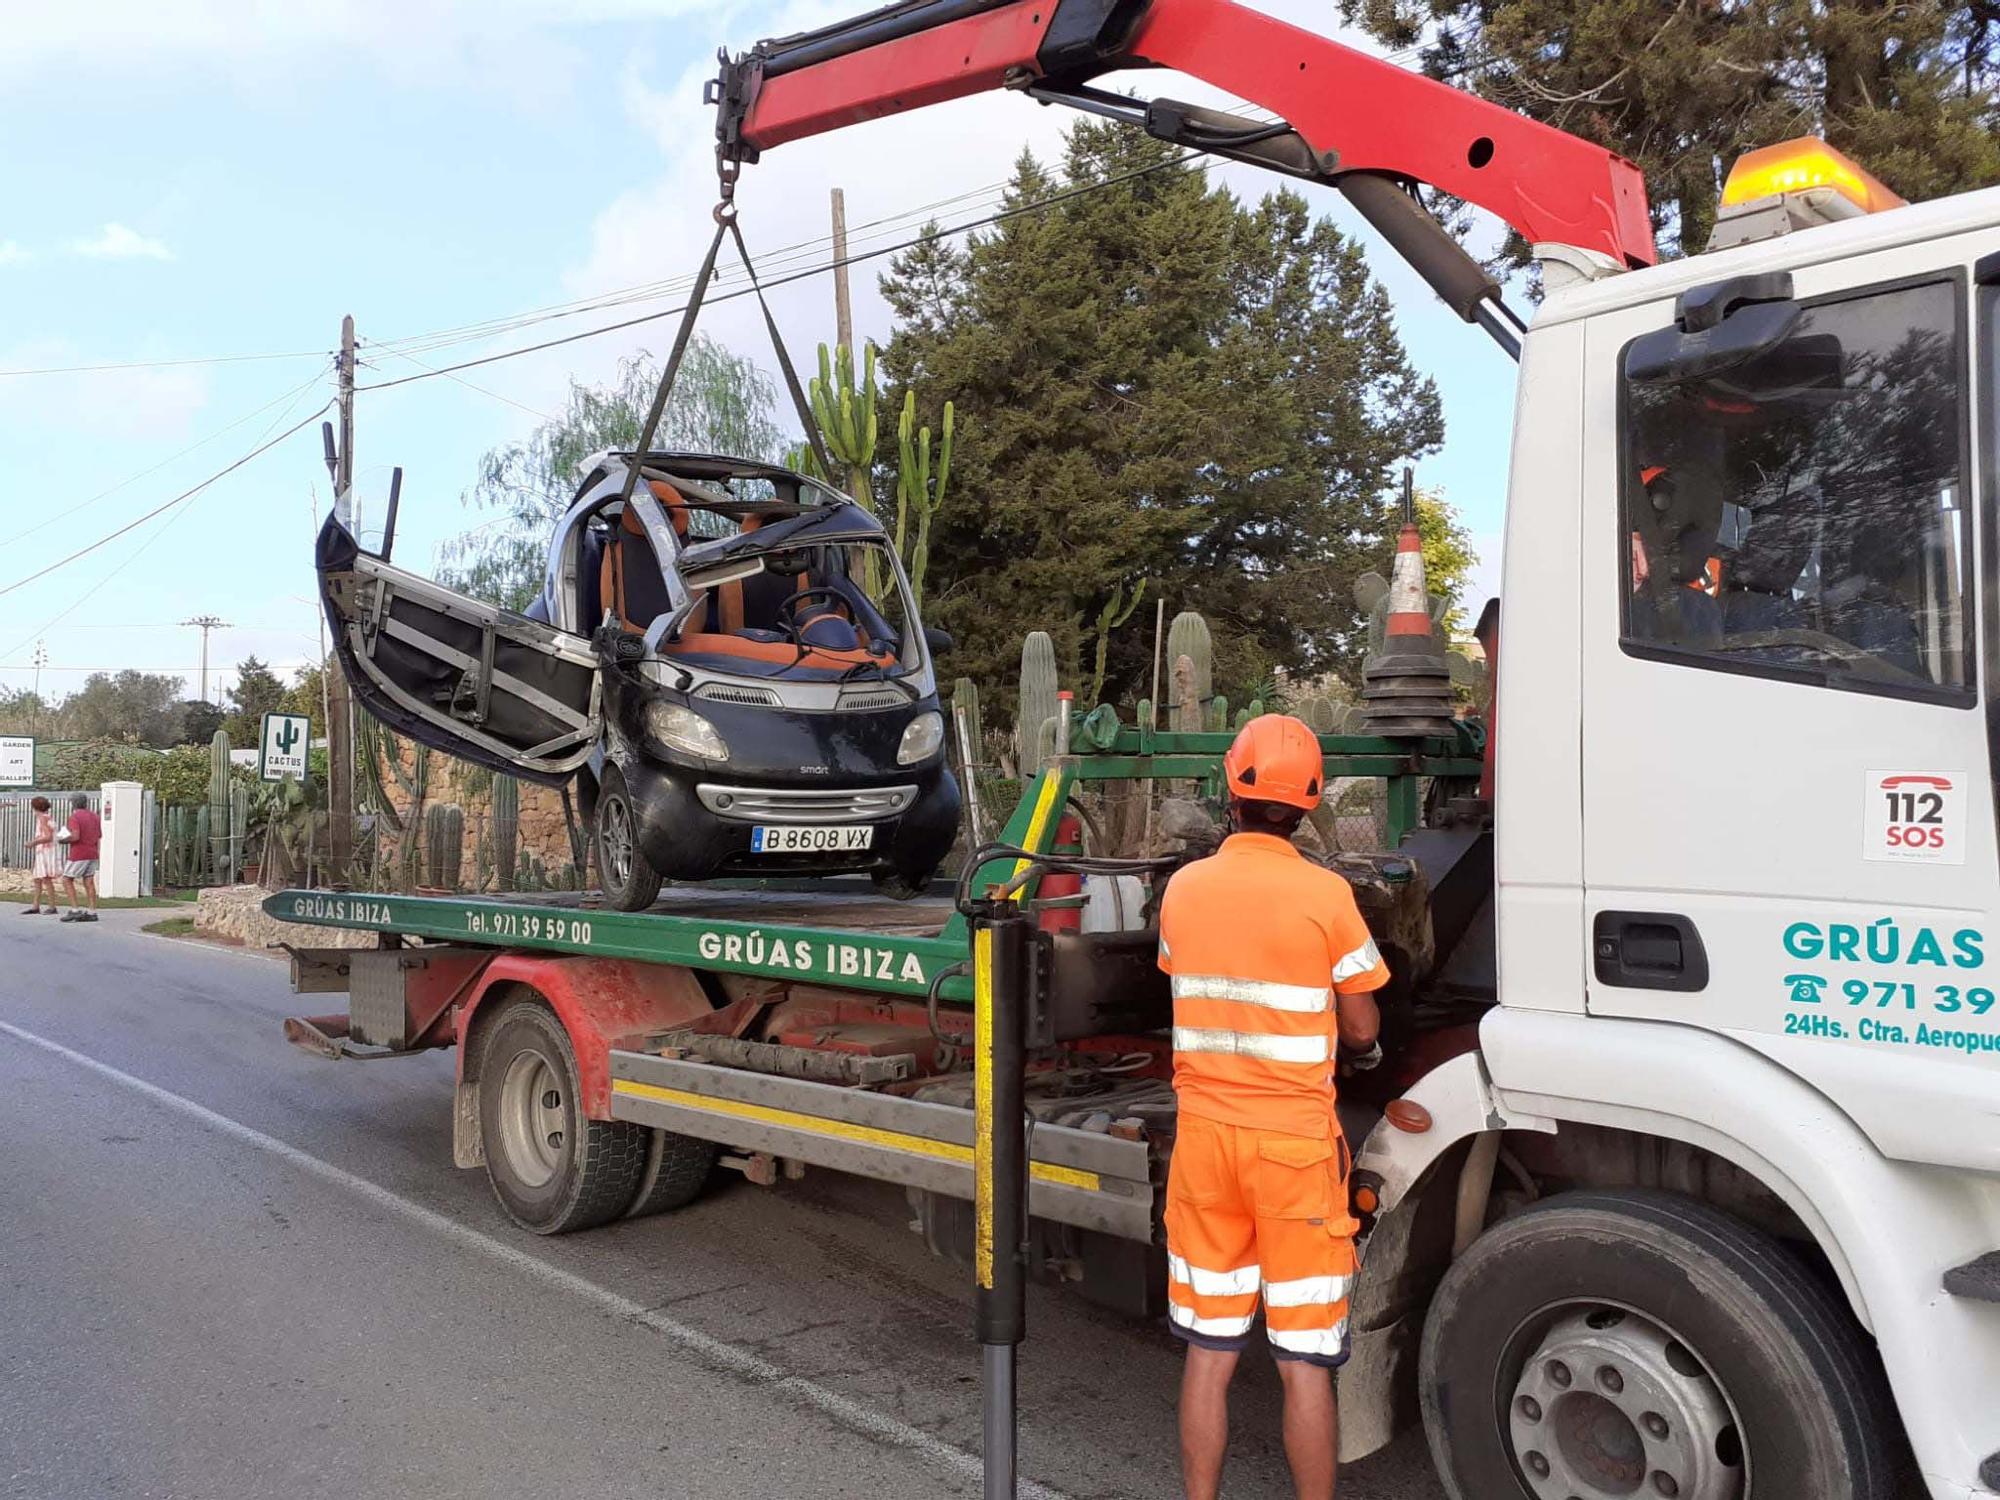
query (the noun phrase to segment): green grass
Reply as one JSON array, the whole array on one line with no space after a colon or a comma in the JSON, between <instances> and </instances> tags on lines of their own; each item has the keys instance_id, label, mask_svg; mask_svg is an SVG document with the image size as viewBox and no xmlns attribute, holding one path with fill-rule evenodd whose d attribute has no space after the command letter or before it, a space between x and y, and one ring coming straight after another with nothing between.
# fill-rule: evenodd
<instances>
[{"instance_id":1,"label":"green grass","mask_svg":"<svg viewBox=\"0 0 2000 1500\"><path fill-rule=\"evenodd\" d=\"M176 897L130 898L100 898L98 905L103 909L164 908L185 904L191 897ZM32 900L31 892L0 892L0 901L18 904L30 904ZM55 893L58 905L64 904L64 891L59 879L56 884Z\"/></svg>"},{"instance_id":2,"label":"green grass","mask_svg":"<svg viewBox=\"0 0 2000 1500\"><path fill-rule=\"evenodd\" d=\"M193 918L176 916L163 919L145 925L142 930L147 933L176 938L193 936L195 924Z\"/></svg>"}]
</instances>

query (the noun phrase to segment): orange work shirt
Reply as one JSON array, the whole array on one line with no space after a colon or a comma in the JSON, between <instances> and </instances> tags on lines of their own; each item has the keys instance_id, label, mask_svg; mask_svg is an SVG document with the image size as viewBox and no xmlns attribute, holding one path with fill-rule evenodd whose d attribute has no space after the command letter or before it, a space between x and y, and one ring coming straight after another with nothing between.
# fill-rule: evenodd
<instances>
[{"instance_id":1,"label":"orange work shirt","mask_svg":"<svg viewBox=\"0 0 2000 1500\"><path fill-rule=\"evenodd\" d=\"M1390 973L1364 923L1349 885L1339 874L1305 860L1287 839L1256 832L1229 836L1216 854L1186 866L1170 880L1162 901L1159 964L1173 979L1175 1083L1182 1111L1221 1123L1318 1138L1332 1136L1336 1039L1335 995L1370 992L1386 983Z\"/></svg>"}]
</instances>

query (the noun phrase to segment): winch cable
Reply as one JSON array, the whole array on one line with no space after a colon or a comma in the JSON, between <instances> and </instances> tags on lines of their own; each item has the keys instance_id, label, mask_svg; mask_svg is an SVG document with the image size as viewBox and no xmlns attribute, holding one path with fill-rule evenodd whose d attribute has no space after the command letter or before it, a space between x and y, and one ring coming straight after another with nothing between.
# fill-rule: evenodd
<instances>
[{"instance_id":1,"label":"winch cable","mask_svg":"<svg viewBox=\"0 0 2000 1500\"><path fill-rule=\"evenodd\" d=\"M681 315L674 341L635 448L635 460L628 465L620 496L621 501L630 502L646 454L650 452L713 276L716 260L726 235L732 239L762 312L780 370L816 463L830 483L834 474L818 427L741 232L732 193L733 181L725 174L721 199L714 210L715 230Z\"/></svg>"}]
</instances>

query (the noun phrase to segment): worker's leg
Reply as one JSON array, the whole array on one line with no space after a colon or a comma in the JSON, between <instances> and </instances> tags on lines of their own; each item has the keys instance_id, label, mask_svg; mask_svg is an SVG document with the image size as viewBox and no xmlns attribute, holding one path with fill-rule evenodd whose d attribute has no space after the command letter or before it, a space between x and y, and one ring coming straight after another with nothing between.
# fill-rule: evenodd
<instances>
[{"instance_id":1,"label":"worker's leg","mask_svg":"<svg viewBox=\"0 0 2000 1500\"><path fill-rule=\"evenodd\" d=\"M1256 1261L1254 1221L1236 1178L1236 1128L1183 1114L1178 1122L1165 1214L1168 1243L1170 1320L1173 1331L1190 1345L1184 1372L1180 1412L1184 1475L1188 1500L1216 1500L1227 1447L1227 1391L1239 1354L1248 1342L1257 1307L1261 1271Z\"/></svg>"},{"instance_id":2,"label":"worker's leg","mask_svg":"<svg viewBox=\"0 0 2000 1500\"><path fill-rule=\"evenodd\" d=\"M1334 1496L1337 1446L1337 1417L1331 1369L1301 1360L1280 1360L1278 1364L1284 1391L1283 1437L1286 1454L1292 1472L1297 1500L1330 1500Z\"/></svg>"},{"instance_id":3,"label":"worker's leg","mask_svg":"<svg viewBox=\"0 0 2000 1500\"><path fill-rule=\"evenodd\" d=\"M1352 1236L1356 1227L1347 1210L1344 1157L1339 1141L1259 1133L1254 1180L1257 1248L1264 1279L1262 1290L1267 1333L1279 1365L1285 1393L1284 1437L1298 1500L1331 1500L1335 1489L1337 1426L1332 1371L1345 1361L1348 1350L1348 1297L1356 1265Z\"/></svg>"},{"instance_id":4,"label":"worker's leg","mask_svg":"<svg viewBox=\"0 0 2000 1500\"><path fill-rule=\"evenodd\" d=\"M1228 1388L1240 1356L1237 1351L1211 1349L1190 1343L1187 1349L1180 1399L1179 1418L1183 1475L1188 1500L1217 1500L1228 1443Z\"/></svg>"},{"instance_id":5,"label":"worker's leg","mask_svg":"<svg viewBox=\"0 0 2000 1500\"><path fill-rule=\"evenodd\" d=\"M74 879L65 874L63 880L66 907L72 912L78 910L76 892Z\"/></svg>"},{"instance_id":6,"label":"worker's leg","mask_svg":"<svg viewBox=\"0 0 2000 1500\"><path fill-rule=\"evenodd\" d=\"M88 896L91 911L96 912L98 908L98 898L95 874L84 877L85 890Z\"/></svg>"}]
</instances>

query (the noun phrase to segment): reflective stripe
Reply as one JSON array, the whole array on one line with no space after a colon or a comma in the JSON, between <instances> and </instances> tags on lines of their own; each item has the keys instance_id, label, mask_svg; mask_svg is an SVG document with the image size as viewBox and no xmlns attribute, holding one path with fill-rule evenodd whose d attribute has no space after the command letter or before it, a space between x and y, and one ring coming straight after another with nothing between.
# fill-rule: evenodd
<instances>
[{"instance_id":1,"label":"reflective stripe","mask_svg":"<svg viewBox=\"0 0 2000 1500\"><path fill-rule=\"evenodd\" d=\"M1338 961L1332 969L1332 980L1335 984L1370 973L1382 962L1381 957L1374 940L1370 937Z\"/></svg>"},{"instance_id":2,"label":"reflective stripe","mask_svg":"<svg viewBox=\"0 0 2000 1500\"><path fill-rule=\"evenodd\" d=\"M1159 944L1159 954L1161 958L1171 959L1171 955L1170 948L1162 934Z\"/></svg>"},{"instance_id":3,"label":"reflective stripe","mask_svg":"<svg viewBox=\"0 0 2000 1500\"><path fill-rule=\"evenodd\" d=\"M1176 1325L1197 1334L1221 1338L1239 1337L1247 1333L1255 1317L1255 1312L1238 1317L1200 1317L1192 1309L1177 1303L1169 1303L1170 1320Z\"/></svg>"},{"instance_id":4,"label":"reflective stripe","mask_svg":"<svg viewBox=\"0 0 2000 1500\"><path fill-rule=\"evenodd\" d=\"M1330 1328L1292 1331L1267 1329L1272 1346L1290 1353L1336 1358L1345 1351L1347 1342L1348 1320L1343 1319Z\"/></svg>"},{"instance_id":5,"label":"reflective stripe","mask_svg":"<svg viewBox=\"0 0 2000 1500\"><path fill-rule=\"evenodd\" d=\"M1294 1013L1324 1012L1330 1006L1329 991L1324 987L1286 984L1215 975L1176 975L1172 981L1173 999L1208 999L1239 1002Z\"/></svg>"},{"instance_id":6,"label":"reflective stripe","mask_svg":"<svg viewBox=\"0 0 2000 1500\"><path fill-rule=\"evenodd\" d=\"M1286 1063L1321 1064L1327 1061L1329 1054L1328 1038L1323 1035L1283 1035L1237 1032L1223 1029L1176 1026L1173 1030L1173 1046L1177 1052L1230 1054Z\"/></svg>"},{"instance_id":7,"label":"reflective stripe","mask_svg":"<svg viewBox=\"0 0 2000 1500\"><path fill-rule=\"evenodd\" d=\"M1261 1268L1254 1264L1223 1273L1192 1266L1182 1257L1169 1252L1169 1273L1172 1280L1188 1287L1198 1296L1222 1297L1255 1293L1261 1284Z\"/></svg>"},{"instance_id":8,"label":"reflective stripe","mask_svg":"<svg viewBox=\"0 0 2000 1500\"><path fill-rule=\"evenodd\" d=\"M1351 1278L1335 1275L1322 1275L1264 1284L1263 1293L1266 1305L1272 1308L1335 1304L1346 1297Z\"/></svg>"}]
</instances>

